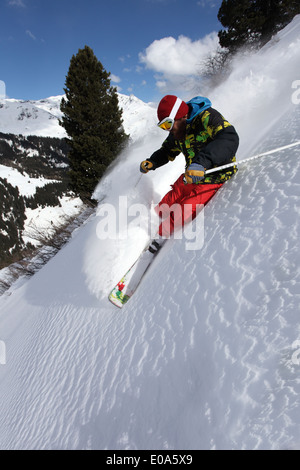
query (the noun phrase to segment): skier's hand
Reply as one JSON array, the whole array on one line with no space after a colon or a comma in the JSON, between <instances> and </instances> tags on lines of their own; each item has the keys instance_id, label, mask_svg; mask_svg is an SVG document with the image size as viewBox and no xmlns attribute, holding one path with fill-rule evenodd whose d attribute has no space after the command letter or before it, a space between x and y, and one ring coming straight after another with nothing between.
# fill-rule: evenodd
<instances>
[{"instance_id":1,"label":"skier's hand","mask_svg":"<svg viewBox=\"0 0 300 470\"><path fill-rule=\"evenodd\" d=\"M203 166L197 163L192 163L187 169L185 173L185 178L187 183L189 184L193 183L196 184L200 183L204 178L205 172L205 170Z\"/></svg>"},{"instance_id":2,"label":"skier's hand","mask_svg":"<svg viewBox=\"0 0 300 470\"><path fill-rule=\"evenodd\" d=\"M146 160L142 162L141 161L140 168L140 172L145 173L146 173L150 170L155 170L154 165L150 160Z\"/></svg>"}]
</instances>

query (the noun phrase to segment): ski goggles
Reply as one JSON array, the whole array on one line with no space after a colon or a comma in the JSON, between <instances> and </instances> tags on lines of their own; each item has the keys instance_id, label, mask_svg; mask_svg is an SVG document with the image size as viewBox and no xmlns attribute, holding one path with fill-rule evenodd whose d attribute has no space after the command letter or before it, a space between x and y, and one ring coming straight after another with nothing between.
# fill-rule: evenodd
<instances>
[{"instance_id":1,"label":"ski goggles","mask_svg":"<svg viewBox=\"0 0 300 470\"><path fill-rule=\"evenodd\" d=\"M160 121L157 125L162 129L166 131L171 131L171 130L173 127L175 120L176 115L182 103L182 100L179 98L177 98L172 108L169 116Z\"/></svg>"},{"instance_id":2,"label":"ski goggles","mask_svg":"<svg viewBox=\"0 0 300 470\"><path fill-rule=\"evenodd\" d=\"M168 117L166 118L165 118L157 124L159 128L160 128L166 131L171 131L171 130L173 127L174 123L174 119Z\"/></svg>"}]
</instances>

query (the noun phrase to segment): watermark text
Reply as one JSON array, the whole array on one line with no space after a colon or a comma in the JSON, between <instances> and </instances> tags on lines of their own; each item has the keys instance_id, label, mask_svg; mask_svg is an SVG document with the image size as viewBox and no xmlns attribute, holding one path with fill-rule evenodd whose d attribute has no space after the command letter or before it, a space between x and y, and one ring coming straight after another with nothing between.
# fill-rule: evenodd
<instances>
[{"instance_id":1,"label":"watermark text","mask_svg":"<svg viewBox=\"0 0 300 470\"><path fill-rule=\"evenodd\" d=\"M171 235L176 239L186 239L186 250L198 250L202 249L204 242L204 214L203 205L197 205L187 204L183 205L177 204L170 206L163 204L159 208L142 204L128 204L128 200L126 196L120 196L117 205L107 203L100 206L98 210L97 215L100 219L97 225L97 237L102 240L108 239L113 240L123 240L129 238L129 231L131 227L138 227L148 234L149 239L157 238L158 231L163 238L169 239ZM192 224L190 222L194 220Z\"/></svg>"},{"instance_id":2,"label":"watermark text","mask_svg":"<svg viewBox=\"0 0 300 470\"><path fill-rule=\"evenodd\" d=\"M294 80L292 84L292 88L295 89L295 90L292 95L291 99L293 104L297 105L300 104L300 80Z\"/></svg>"},{"instance_id":3,"label":"watermark text","mask_svg":"<svg viewBox=\"0 0 300 470\"><path fill-rule=\"evenodd\" d=\"M298 348L293 352L292 357L292 363L295 365L300 365L300 340L297 340L293 342L292 347L294 348Z\"/></svg>"},{"instance_id":4,"label":"watermark text","mask_svg":"<svg viewBox=\"0 0 300 470\"><path fill-rule=\"evenodd\" d=\"M5 341L0 340L0 365L5 365L6 363L6 346L4 342Z\"/></svg>"},{"instance_id":5,"label":"watermark text","mask_svg":"<svg viewBox=\"0 0 300 470\"><path fill-rule=\"evenodd\" d=\"M6 97L6 89L5 82L1 80L0 81L0 99L5 99Z\"/></svg>"}]
</instances>

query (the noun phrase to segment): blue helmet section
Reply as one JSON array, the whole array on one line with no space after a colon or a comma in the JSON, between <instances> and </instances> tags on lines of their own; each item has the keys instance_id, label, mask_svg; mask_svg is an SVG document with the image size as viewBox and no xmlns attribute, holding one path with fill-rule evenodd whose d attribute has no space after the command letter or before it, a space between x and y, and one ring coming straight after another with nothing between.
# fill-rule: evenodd
<instances>
[{"instance_id":1,"label":"blue helmet section","mask_svg":"<svg viewBox=\"0 0 300 470\"><path fill-rule=\"evenodd\" d=\"M189 123L199 114L211 107L212 105L211 101L208 98L200 96L193 97L190 101L186 102L192 109L190 116L187 120L187 123Z\"/></svg>"}]
</instances>

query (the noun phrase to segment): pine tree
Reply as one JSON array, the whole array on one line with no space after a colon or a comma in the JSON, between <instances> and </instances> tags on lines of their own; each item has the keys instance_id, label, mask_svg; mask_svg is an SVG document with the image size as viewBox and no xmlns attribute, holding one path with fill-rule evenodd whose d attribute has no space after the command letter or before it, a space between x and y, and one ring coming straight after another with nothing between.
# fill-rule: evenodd
<instances>
[{"instance_id":1,"label":"pine tree","mask_svg":"<svg viewBox=\"0 0 300 470\"><path fill-rule=\"evenodd\" d=\"M225 29L218 32L220 45L225 48L234 53L241 47L245 45L256 48L260 48L269 41L274 34L284 27L293 19L296 14L300 13L300 4L299 0L223 0L218 13L218 18Z\"/></svg>"},{"instance_id":2,"label":"pine tree","mask_svg":"<svg viewBox=\"0 0 300 470\"><path fill-rule=\"evenodd\" d=\"M84 49L79 49L77 55L72 57L65 84L66 99L62 98L61 109L63 116L60 123L65 129L69 137L67 140L71 150L69 154L70 166L70 179L71 189L83 199L90 199L94 189L106 169L125 145L127 138L122 126L122 112L119 108L116 89L110 85L109 73L103 67L94 54L91 48L86 45Z\"/></svg>"},{"instance_id":3,"label":"pine tree","mask_svg":"<svg viewBox=\"0 0 300 470\"><path fill-rule=\"evenodd\" d=\"M24 200L20 194L18 188L13 186L4 179L0 178L0 268L4 267L12 261L14 255L21 252L21 250L25 248L25 245L22 237L22 233L24 229L24 223L26 218Z\"/></svg>"}]
</instances>

